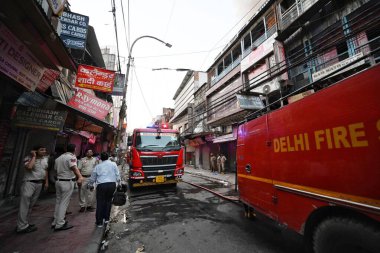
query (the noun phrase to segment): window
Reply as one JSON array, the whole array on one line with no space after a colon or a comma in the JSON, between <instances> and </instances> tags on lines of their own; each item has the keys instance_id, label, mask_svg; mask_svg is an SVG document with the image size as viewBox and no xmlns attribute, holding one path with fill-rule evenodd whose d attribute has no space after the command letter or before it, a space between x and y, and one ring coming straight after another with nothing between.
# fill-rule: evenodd
<instances>
[{"instance_id":1,"label":"window","mask_svg":"<svg viewBox=\"0 0 380 253\"><path fill-rule=\"evenodd\" d=\"M254 47L257 47L266 39L265 36L263 36L265 33L264 21L260 21L251 32L252 38L252 43Z\"/></svg>"},{"instance_id":2,"label":"window","mask_svg":"<svg viewBox=\"0 0 380 253\"><path fill-rule=\"evenodd\" d=\"M232 56L230 52L224 59L224 63L225 67L226 68L232 64Z\"/></svg>"},{"instance_id":3,"label":"window","mask_svg":"<svg viewBox=\"0 0 380 253\"><path fill-rule=\"evenodd\" d=\"M280 5L281 14L284 14L291 6L295 4L295 0L285 0L281 2Z\"/></svg>"},{"instance_id":4,"label":"window","mask_svg":"<svg viewBox=\"0 0 380 253\"><path fill-rule=\"evenodd\" d=\"M243 45L244 51L250 48L251 44L251 36L249 32L244 38L243 41Z\"/></svg>"},{"instance_id":5,"label":"window","mask_svg":"<svg viewBox=\"0 0 380 253\"><path fill-rule=\"evenodd\" d=\"M241 48L239 44L238 46L233 49L232 52L232 58L233 62L234 62L239 59L239 58L241 55Z\"/></svg>"},{"instance_id":6,"label":"window","mask_svg":"<svg viewBox=\"0 0 380 253\"><path fill-rule=\"evenodd\" d=\"M223 72L224 68L223 61L219 63L217 67L217 75L219 75Z\"/></svg>"}]
</instances>

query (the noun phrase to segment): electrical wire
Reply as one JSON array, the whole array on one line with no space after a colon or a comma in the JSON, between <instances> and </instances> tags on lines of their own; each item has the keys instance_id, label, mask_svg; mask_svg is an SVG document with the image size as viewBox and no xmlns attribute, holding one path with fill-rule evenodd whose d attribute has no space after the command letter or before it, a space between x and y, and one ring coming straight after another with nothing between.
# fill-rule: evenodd
<instances>
[{"instance_id":1,"label":"electrical wire","mask_svg":"<svg viewBox=\"0 0 380 253\"><path fill-rule=\"evenodd\" d=\"M123 23L125 36L128 52L128 54L130 50L129 37L129 33L127 33L126 26L125 17L124 13L123 0L120 0L121 4L122 13L123 19ZM128 1L128 26L129 24L129 0ZM129 29L128 30L129 32Z\"/></svg>"},{"instance_id":2,"label":"electrical wire","mask_svg":"<svg viewBox=\"0 0 380 253\"><path fill-rule=\"evenodd\" d=\"M167 33L169 28L169 24L170 25L173 14L175 8L176 2L176 0L172 0L173 2L169 17L168 23L167 24L165 33L163 37L163 40L166 40Z\"/></svg>"},{"instance_id":3,"label":"electrical wire","mask_svg":"<svg viewBox=\"0 0 380 253\"><path fill-rule=\"evenodd\" d=\"M141 95L143 99L143 101L151 117L152 119L153 117L153 115L149 107L141 87L141 85L138 79L136 71L134 67L134 63L132 63L132 66L136 81L138 87L140 91Z\"/></svg>"}]
</instances>

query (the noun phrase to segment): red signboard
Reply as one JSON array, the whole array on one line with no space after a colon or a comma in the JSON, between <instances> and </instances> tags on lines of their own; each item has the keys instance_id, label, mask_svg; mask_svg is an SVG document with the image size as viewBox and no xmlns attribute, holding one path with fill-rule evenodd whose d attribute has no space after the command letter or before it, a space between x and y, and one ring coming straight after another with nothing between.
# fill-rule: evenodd
<instances>
[{"instance_id":1,"label":"red signboard","mask_svg":"<svg viewBox=\"0 0 380 253\"><path fill-rule=\"evenodd\" d=\"M112 106L112 104L107 102L92 95L82 90L78 90L68 103L68 105L73 107L81 111L98 119L103 120L105 118Z\"/></svg>"},{"instance_id":2,"label":"red signboard","mask_svg":"<svg viewBox=\"0 0 380 253\"><path fill-rule=\"evenodd\" d=\"M91 89L109 93L113 91L113 87L115 79L115 72L101 68L91 66L83 65L79 65L77 75L75 86L77 87Z\"/></svg>"}]
</instances>

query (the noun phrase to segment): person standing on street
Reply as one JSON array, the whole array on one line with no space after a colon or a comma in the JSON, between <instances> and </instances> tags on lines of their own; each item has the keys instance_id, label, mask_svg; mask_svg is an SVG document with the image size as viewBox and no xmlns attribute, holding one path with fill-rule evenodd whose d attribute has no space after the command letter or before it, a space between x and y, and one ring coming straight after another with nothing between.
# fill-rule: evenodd
<instances>
[{"instance_id":1,"label":"person standing on street","mask_svg":"<svg viewBox=\"0 0 380 253\"><path fill-rule=\"evenodd\" d=\"M17 222L17 233L27 233L36 231L37 229L34 224L30 224L28 222L31 211L39 196L43 185L46 190L48 187L48 157L44 155L46 155L46 148L42 146L35 146L28 157L24 158L25 172L21 189L21 195L20 204Z\"/></svg>"},{"instance_id":2,"label":"person standing on street","mask_svg":"<svg viewBox=\"0 0 380 253\"><path fill-rule=\"evenodd\" d=\"M70 229L74 226L68 224L65 218L66 211L70 201L70 199L74 189L74 186L76 179L79 186L82 184L83 178L79 171L77 167L77 159L74 153L75 153L76 146L73 144L68 144L67 148L67 152L58 157L55 162L55 169L57 174L56 187L56 200L54 216L54 220L52 226L56 232L57 231Z\"/></svg>"},{"instance_id":3,"label":"person standing on street","mask_svg":"<svg viewBox=\"0 0 380 253\"><path fill-rule=\"evenodd\" d=\"M225 156L223 155L225 154L221 154L220 157L221 157L220 161L221 159L221 173L224 174L225 174L225 163L227 160Z\"/></svg>"},{"instance_id":4,"label":"person standing on street","mask_svg":"<svg viewBox=\"0 0 380 253\"><path fill-rule=\"evenodd\" d=\"M214 154L212 153L210 153L210 157L211 171L212 172L214 173L216 170L216 158Z\"/></svg>"},{"instance_id":5,"label":"person standing on street","mask_svg":"<svg viewBox=\"0 0 380 253\"><path fill-rule=\"evenodd\" d=\"M99 227L103 227L103 224L109 222L111 208L113 195L116 189L116 184L121 182L120 174L117 166L115 162L108 160L109 157L107 153L103 152L101 155L101 163L97 165L93 171L89 180L88 187L92 190L94 189L94 185L96 182L96 198L97 202L96 213L96 225Z\"/></svg>"},{"instance_id":6,"label":"person standing on street","mask_svg":"<svg viewBox=\"0 0 380 253\"><path fill-rule=\"evenodd\" d=\"M94 169L94 168L98 163L97 159L93 156L93 152L90 148L86 153L86 157L83 157L79 162L79 163L78 167L81 174L84 179L82 183L82 185L79 189L79 200L80 208L79 212L89 211L91 212L95 211L94 204L94 192L89 190L87 186L90 177Z\"/></svg>"},{"instance_id":7,"label":"person standing on street","mask_svg":"<svg viewBox=\"0 0 380 253\"><path fill-rule=\"evenodd\" d=\"M221 173L221 154L218 154L217 161L217 168L219 173Z\"/></svg>"}]
</instances>

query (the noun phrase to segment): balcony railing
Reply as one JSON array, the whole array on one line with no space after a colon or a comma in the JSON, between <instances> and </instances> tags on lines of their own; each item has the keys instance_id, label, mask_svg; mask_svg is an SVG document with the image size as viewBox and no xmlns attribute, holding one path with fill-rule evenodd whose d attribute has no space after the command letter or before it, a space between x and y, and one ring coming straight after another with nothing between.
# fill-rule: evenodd
<instances>
[{"instance_id":1,"label":"balcony railing","mask_svg":"<svg viewBox=\"0 0 380 253\"><path fill-rule=\"evenodd\" d=\"M238 58L223 70L219 75L215 76L215 78L211 80L211 85L214 85L216 83L225 76L237 66L240 64L242 58L240 55Z\"/></svg>"},{"instance_id":2,"label":"balcony railing","mask_svg":"<svg viewBox=\"0 0 380 253\"><path fill-rule=\"evenodd\" d=\"M266 31L266 33L265 33L253 42L251 46L243 51L242 58L244 58L248 55L255 49L259 46L264 42L277 31L277 30L276 26L272 26L271 28Z\"/></svg>"},{"instance_id":3,"label":"balcony railing","mask_svg":"<svg viewBox=\"0 0 380 253\"><path fill-rule=\"evenodd\" d=\"M319 1L317 0L296 0L296 2L287 10L282 14L281 21L281 27L283 31L286 27L287 27L294 21L303 13L307 10L314 4Z\"/></svg>"}]
</instances>

